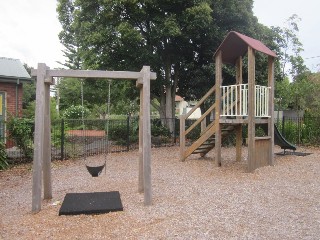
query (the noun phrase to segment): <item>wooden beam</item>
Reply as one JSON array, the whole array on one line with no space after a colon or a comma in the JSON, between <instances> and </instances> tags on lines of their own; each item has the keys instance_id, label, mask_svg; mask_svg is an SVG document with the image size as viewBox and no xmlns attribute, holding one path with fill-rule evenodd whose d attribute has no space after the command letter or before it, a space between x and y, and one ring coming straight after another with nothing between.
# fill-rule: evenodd
<instances>
[{"instance_id":1,"label":"wooden beam","mask_svg":"<svg viewBox=\"0 0 320 240\"><path fill-rule=\"evenodd\" d=\"M216 107L215 116L215 140L216 156L215 160L216 166L221 166L221 144L222 140L220 119L221 107L221 88L220 88L222 84L222 52L220 51L216 54L215 61L215 76L216 80L215 89L216 94L215 97L215 103Z\"/></svg>"},{"instance_id":2,"label":"wooden beam","mask_svg":"<svg viewBox=\"0 0 320 240\"><path fill-rule=\"evenodd\" d=\"M212 94L215 92L215 86L211 88L201 99L186 115L185 113L185 119L187 119L196 109L200 107L203 102Z\"/></svg>"},{"instance_id":3,"label":"wooden beam","mask_svg":"<svg viewBox=\"0 0 320 240\"><path fill-rule=\"evenodd\" d=\"M45 83L44 83L46 76L46 65L42 63L39 63L38 66L36 88L36 98L35 121L34 144L33 169L32 192L32 212L35 213L39 212L41 209L41 203L42 181L42 166L43 154L44 132L44 120L43 116L45 115Z\"/></svg>"},{"instance_id":4,"label":"wooden beam","mask_svg":"<svg viewBox=\"0 0 320 240\"><path fill-rule=\"evenodd\" d=\"M50 77L60 77L81 78L94 78L115 79L131 79L135 80L140 78L142 77L141 72L123 71L113 71L91 70L83 70L61 69L56 69L52 70L48 70L47 72L47 76ZM156 73L150 72L150 79L155 81L156 77ZM32 77L37 75L37 69L33 69L31 72Z\"/></svg>"},{"instance_id":5,"label":"wooden beam","mask_svg":"<svg viewBox=\"0 0 320 240\"><path fill-rule=\"evenodd\" d=\"M209 129L200 136L200 138L199 138L185 151L184 156L186 159L189 156L199 147L207 140L216 132L216 127L214 123Z\"/></svg>"},{"instance_id":6,"label":"wooden beam","mask_svg":"<svg viewBox=\"0 0 320 240\"><path fill-rule=\"evenodd\" d=\"M236 64L236 84L242 84L243 82L242 69L243 67L242 58L241 56L237 59Z\"/></svg>"},{"instance_id":7,"label":"wooden beam","mask_svg":"<svg viewBox=\"0 0 320 240\"><path fill-rule=\"evenodd\" d=\"M256 165L255 164L255 53L254 49L249 46L248 47L248 171L251 172L255 169Z\"/></svg>"},{"instance_id":8,"label":"wooden beam","mask_svg":"<svg viewBox=\"0 0 320 240\"><path fill-rule=\"evenodd\" d=\"M239 124L236 128L236 161L241 161L242 153L242 124ZM238 85L243 83L242 69L243 67L242 56L241 56L237 59L236 64L236 84ZM238 97L237 102L237 108L240 109L240 88L238 88L238 92L237 93ZM237 117L237 119L241 119L241 117Z\"/></svg>"},{"instance_id":9,"label":"wooden beam","mask_svg":"<svg viewBox=\"0 0 320 240\"><path fill-rule=\"evenodd\" d=\"M240 124L240 123L244 124L248 124L249 122L250 121L246 118L247 119L222 119L221 118L220 123L229 124ZM259 118L255 119L255 124L267 124L269 118L265 119L264 119Z\"/></svg>"},{"instance_id":10,"label":"wooden beam","mask_svg":"<svg viewBox=\"0 0 320 240\"><path fill-rule=\"evenodd\" d=\"M271 138L270 143L270 159L269 164L272 166L274 166L274 58L270 56L268 58L268 86L272 88L270 88L269 103L269 113L271 117L270 118L268 122L268 134Z\"/></svg>"},{"instance_id":11,"label":"wooden beam","mask_svg":"<svg viewBox=\"0 0 320 240\"><path fill-rule=\"evenodd\" d=\"M51 199L52 197L52 189L51 168L51 129L50 108L50 85L49 83L45 83L44 114L44 130L43 151L43 179L44 195L44 199Z\"/></svg>"},{"instance_id":12,"label":"wooden beam","mask_svg":"<svg viewBox=\"0 0 320 240\"><path fill-rule=\"evenodd\" d=\"M142 70L143 78L143 114L144 112L143 119L143 160L144 182L144 205L152 205L152 194L151 171L151 137L150 114L150 66L144 66Z\"/></svg>"},{"instance_id":13,"label":"wooden beam","mask_svg":"<svg viewBox=\"0 0 320 240\"><path fill-rule=\"evenodd\" d=\"M143 96L144 96L143 91L142 85L138 85L138 86L140 89L140 104L139 123L139 166L138 185L138 191L139 193L143 193L144 192L144 188L143 165L143 120L144 116L143 107L143 101L144 103Z\"/></svg>"},{"instance_id":14,"label":"wooden beam","mask_svg":"<svg viewBox=\"0 0 320 240\"><path fill-rule=\"evenodd\" d=\"M241 124L236 127L236 161L241 161L242 153L242 126Z\"/></svg>"},{"instance_id":15,"label":"wooden beam","mask_svg":"<svg viewBox=\"0 0 320 240\"><path fill-rule=\"evenodd\" d=\"M207 117L216 107L216 103L215 103L203 114L202 114L200 118L198 118L196 122L195 122L185 131L185 135L186 135L192 131L190 130L192 130Z\"/></svg>"},{"instance_id":16,"label":"wooden beam","mask_svg":"<svg viewBox=\"0 0 320 240\"><path fill-rule=\"evenodd\" d=\"M180 161L184 161L185 159L185 135L186 137L185 130L185 117L186 116L182 115L180 117Z\"/></svg>"}]
</instances>

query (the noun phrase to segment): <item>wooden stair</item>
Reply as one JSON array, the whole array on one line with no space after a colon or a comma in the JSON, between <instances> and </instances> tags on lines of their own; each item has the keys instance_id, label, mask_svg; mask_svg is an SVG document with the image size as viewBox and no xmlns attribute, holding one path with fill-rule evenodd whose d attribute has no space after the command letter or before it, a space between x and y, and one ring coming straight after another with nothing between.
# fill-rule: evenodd
<instances>
[{"instance_id":1,"label":"wooden stair","mask_svg":"<svg viewBox=\"0 0 320 240\"><path fill-rule=\"evenodd\" d=\"M206 111L206 112L202 114L200 118L195 121L188 129L185 129L185 120L202 104L209 98L209 96L215 93L215 86L209 90L205 95L187 114L180 117L180 160L183 161L192 154L199 154L202 156L204 156L211 150L215 147L215 140L216 122L214 121L207 125L206 120L211 113L215 113L215 111L217 104L213 103ZM202 130L202 133L199 138L188 147L186 147L185 142L189 133L197 126L201 124L202 129L204 127ZM223 129L221 135L224 139L228 135L235 129L230 125ZM222 100L226 97L222 95L221 100Z\"/></svg>"},{"instance_id":2,"label":"wooden stair","mask_svg":"<svg viewBox=\"0 0 320 240\"><path fill-rule=\"evenodd\" d=\"M191 149L188 151L187 149L186 154L189 154L185 156L187 157L192 154L200 154L202 157L206 155L209 151L213 149L215 145L215 136L214 138L215 133L214 132L211 136L199 145L200 140L196 145L196 143L198 140L188 148ZM221 133L222 137L222 139L224 139L228 136L234 131L235 127L231 125L226 125L225 128L223 128ZM215 124L210 125L213 127L214 125ZM199 147L195 148L195 146L197 146ZM208 131L207 128L206 131ZM204 134L203 132L202 136ZM200 136L199 140L201 138ZM193 149L195 150L191 151Z\"/></svg>"}]
</instances>

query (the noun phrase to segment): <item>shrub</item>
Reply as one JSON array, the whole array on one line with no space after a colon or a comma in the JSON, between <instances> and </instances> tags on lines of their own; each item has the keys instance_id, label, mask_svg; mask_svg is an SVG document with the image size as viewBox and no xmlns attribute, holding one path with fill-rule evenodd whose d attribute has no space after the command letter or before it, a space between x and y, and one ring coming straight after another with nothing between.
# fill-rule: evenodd
<instances>
[{"instance_id":1,"label":"shrub","mask_svg":"<svg viewBox=\"0 0 320 240\"><path fill-rule=\"evenodd\" d=\"M77 106L71 105L70 107L66 109L63 115L64 118L69 119L81 119L82 117L82 110L83 112L83 117L86 118L90 115L90 110L84 106L78 105Z\"/></svg>"},{"instance_id":2,"label":"shrub","mask_svg":"<svg viewBox=\"0 0 320 240\"><path fill-rule=\"evenodd\" d=\"M155 137L161 136L166 137L170 137L171 134L169 129L165 126L161 125L159 126L155 125L151 125L151 135Z\"/></svg>"},{"instance_id":3,"label":"shrub","mask_svg":"<svg viewBox=\"0 0 320 240\"><path fill-rule=\"evenodd\" d=\"M196 126L192 131L188 133L187 138L191 140L191 141L195 141L196 140L200 137L201 133L201 128L200 124Z\"/></svg>"},{"instance_id":4,"label":"shrub","mask_svg":"<svg viewBox=\"0 0 320 240\"><path fill-rule=\"evenodd\" d=\"M13 140L17 146L21 149L24 155L27 159L31 159L32 158L33 150L33 144L32 140L33 134L32 127L33 129L33 121L30 119L21 118L15 117L11 117L7 123L7 125L9 133L9 138Z\"/></svg>"},{"instance_id":5,"label":"shrub","mask_svg":"<svg viewBox=\"0 0 320 240\"><path fill-rule=\"evenodd\" d=\"M114 125L113 123L110 127L109 125L109 134L108 136L110 140L116 141L117 144L121 145L125 145L127 144L128 132L128 128L127 124L120 124ZM137 141L138 137L138 133L131 125L131 127L129 130L130 143L138 142Z\"/></svg>"}]
</instances>

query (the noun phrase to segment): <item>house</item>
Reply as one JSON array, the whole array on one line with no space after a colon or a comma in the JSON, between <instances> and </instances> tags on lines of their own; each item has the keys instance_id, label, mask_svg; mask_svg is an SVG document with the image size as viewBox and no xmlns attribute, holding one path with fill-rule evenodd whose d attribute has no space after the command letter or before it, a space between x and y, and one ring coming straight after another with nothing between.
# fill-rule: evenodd
<instances>
[{"instance_id":1,"label":"house","mask_svg":"<svg viewBox=\"0 0 320 240\"><path fill-rule=\"evenodd\" d=\"M180 96L176 95L175 97L176 111L176 116L180 116L180 115L188 113L197 103L198 102L193 101L187 102ZM200 108L198 108L190 115L189 119L198 119L200 116L201 118L201 112Z\"/></svg>"},{"instance_id":2,"label":"house","mask_svg":"<svg viewBox=\"0 0 320 240\"><path fill-rule=\"evenodd\" d=\"M3 122L7 119L8 115L17 116L22 116L22 109L23 83L31 82L31 78L21 62L17 59L8 58L0 57L0 138L4 137L5 130Z\"/></svg>"}]
</instances>

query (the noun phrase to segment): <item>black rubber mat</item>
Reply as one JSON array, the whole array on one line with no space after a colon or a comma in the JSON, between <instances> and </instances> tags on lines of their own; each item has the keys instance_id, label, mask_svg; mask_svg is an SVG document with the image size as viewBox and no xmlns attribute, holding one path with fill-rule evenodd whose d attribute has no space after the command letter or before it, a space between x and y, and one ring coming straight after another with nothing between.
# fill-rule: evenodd
<instances>
[{"instance_id":1,"label":"black rubber mat","mask_svg":"<svg viewBox=\"0 0 320 240\"><path fill-rule=\"evenodd\" d=\"M287 151L285 152L280 152L275 154L279 155L283 155L281 156L288 155L303 156L306 156L312 154L312 153L299 152L293 151Z\"/></svg>"},{"instance_id":2,"label":"black rubber mat","mask_svg":"<svg viewBox=\"0 0 320 240\"><path fill-rule=\"evenodd\" d=\"M59 211L59 215L68 215L91 214L100 214L117 211L123 211L123 208L119 191L113 191L111 192L104 192L82 193L67 193L65 197L61 207Z\"/></svg>"}]
</instances>

